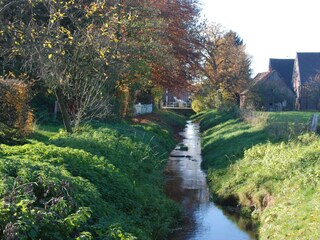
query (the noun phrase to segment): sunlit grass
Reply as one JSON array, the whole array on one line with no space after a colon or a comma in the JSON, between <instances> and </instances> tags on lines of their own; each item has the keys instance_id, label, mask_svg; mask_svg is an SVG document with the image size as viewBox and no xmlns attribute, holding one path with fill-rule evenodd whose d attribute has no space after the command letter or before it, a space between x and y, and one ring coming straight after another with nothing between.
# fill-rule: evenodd
<instances>
[{"instance_id":1,"label":"sunlit grass","mask_svg":"<svg viewBox=\"0 0 320 240\"><path fill-rule=\"evenodd\" d=\"M304 123L309 122L313 114L320 114L319 112L314 112L296 111L291 111L289 112L272 112L268 113L268 119L269 121L282 122L289 122L293 123L295 122Z\"/></svg>"},{"instance_id":2,"label":"sunlit grass","mask_svg":"<svg viewBox=\"0 0 320 240\"><path fill-rule=\"evenodd\" d=\"M221 203L235 205L239 204L242 208L242 212L247 212L257 223L259 227L259 239L320 239L319 227L320 223L320 199L320 151L320 139L318 135L308 133L308 124L314 112L255 113L250 115L251 121L248 122L234 119L229 113L222 117L222 113L212 111L197 118L206 130L203 133L203 145L204 167L208 169L208 181L215 200ZM228 116L228 121L224 118Z\"/></svg>"}]
</instances>

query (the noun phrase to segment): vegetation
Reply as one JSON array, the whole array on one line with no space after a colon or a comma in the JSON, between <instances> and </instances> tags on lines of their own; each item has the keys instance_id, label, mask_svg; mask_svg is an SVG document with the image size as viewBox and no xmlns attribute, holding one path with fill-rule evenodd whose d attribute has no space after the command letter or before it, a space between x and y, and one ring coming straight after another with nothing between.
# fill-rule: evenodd
<instances>
[{"instance_id":1,"label":"vegetation","mask_svg":"<svg viewBox=\"0 0 320 240\"><path fill-rule=\"evenodd\" d=\"M0 78L0 113L1 111L0 120L0 142L5 143L10 143L19 142L21 138L25 136L32 131L33 127L33 115L30 108L28 104L30 97L28 93L28 86L19 81L12 80L7 82Z\"/></svg>"},{"instance_id":2,"label":"vegetation","mask_svg":"<svg viewBox=\"0 0 320 240\"><path fill-rule=\"evenodd\" d=\"M55 126L40 126L27 145L16 146L0 145L0 173L1 177L0 188L0 229L1 238L8 239L119 239L163 239L179 218L180 210L177 204L166 198L163 191L163 178L162 171L167 158L168 151L174 147L175 143L172 138L167 124L171 117L179 118L183 124L183 117L172 116L168 113L158 114L162 126L154 122L133 125L126 122L115 122L111 124L98 123L84 126L79 129L77 133L69 134Z\"/></svg>"},{"instance_id":3,"label":"vegetation","mask_svg":"<svg viewBox=\"0 0 320 240\"><path fill-rule=\"evenodd\" d=\"M163 192L162 171L168 150L175 145L170 136L186 120L170 113L160 113L146 121L137 117L133 126L123 120L133 116L133 102L160 104L164 91L194 90L194 79L206 79L209 85L197 85L199 93L205 92L204 99L213 89L215 96L223 92L223 99L234 103L249 73L249 62L245 54L242 40L232 31L215 37L208 26L199 23L199 1L161 0L142 1L138 0L45 0L20 1L2 0L0 4L0 93L0 107L1 111L0 132L0 237L6 239L163 239L174 224L179 214L179 207L165 197ZM198 107L202 110L203 100L200 96ZM36 131L28 138L37 122ZM64 130L57 129L63 125Z\"/></svg>"},{"instance_id":4,"label":"vegetation","mask_svg":"<svg viewBox=\"0 0 320 240\"><path fill-rule=\"evenodd\" d=\"M195 68L197 64L199 40L196 29L196 25L199 13L198 1L148 1L106 0L98 1L94 0L84 1L77 0L59 1L52 0L18 1L5 0L0 2L0 60L1 66L0 75L5 77L12 76L19 79L23 76L26 81L33 83L36 90L41 91L43 96L48 92L54 95L59 104L62 119L68 132L72 132L72 127L92 120L103 119L111 115L120 115L124 117L132 113L132 106L138 92L145 92L154 93L167 88L187 87L195 76Z\"/></svg>"},{"instance_id":5,"label":"vegetation","mask_svg":"<svg viewBox=\"0 0 320 240\"><path fill-rule=\"evenodd\" d=\"M251 72L250 67L251 60L245 51L245 45L242 40L235 32L231 31L226 32L220 25L210 24L203 31L203 45L201 51L201 56L204 63L200 68L202 75L202 80L199 84L199 91L194 95L193 109L197 112L207 109L226 107L237 105L239 106L240 100L240 93L246 89L250 81L250 76Z\"/></svg>"},{"instance_id":6,"label":"vegetation","mask_svg":"<svg viewBox=\"0 0 320 240\"><path fill-rule=\"evenodd\" d=\"M317 227L320 223L320 210L314 206L319 205L319 194L317 190L320 186L319 176L320 170L319 158L320 146L320 139L318 135L307 133L306 128L312 113L296 112L268 113L256 113L251 115L251 119L247 118L251 123L238 119L234 113L225 113L214 111L202 113L194 118L200 122L203 133L203 146L204 165L208 170L208 181L215 200L225 205L232 206L236 209L240 207L243 214L250 216L257 223L259 239L318 239L320 235Z\"/></svg>"},{"instance_id":7,"label":"vegetation","mask_svg":"<svg viewBox=\"0 0 320 240\"><path fill-rule=\"evenodd\" d=\"M239 104L240 93L250 84L250 59L246 53L244 41L233 31L226 32L220 25L199 23L199 1L135 0L45 0L20 1L4 0L0 2L0 185L0 238L9 239L163 239L174 225L180 213L179 207L163 195L162 171L168 152L175 144L171 136L186 120L167 111L151 115L146 119L135 116L133 125L123 120L132 116L133 102L160 104L165 89L172 91L187 89L194 91L192 107L196 112L214 108L220 111L201 112L194 118L200 122L203 133L203 145L204 166L209 169L208 177L216 200L230 204L240 204L260 224L259 233L262 239L310 238L320 238L315 226L319 225L319 210L309 206L318 206L319 168L319 136L306 133L306 122L311 116L303 113L265 114L241 113L241 118L229 111ZM35 123L44 121L53 125L42 125L28 138ZM314 94L313 101L320 97ZM311 89L319 86L313 83ZM63 122L64 130L59 129ZM273 92L274 86L268 88Z\"/></svg>"}]
</instances>

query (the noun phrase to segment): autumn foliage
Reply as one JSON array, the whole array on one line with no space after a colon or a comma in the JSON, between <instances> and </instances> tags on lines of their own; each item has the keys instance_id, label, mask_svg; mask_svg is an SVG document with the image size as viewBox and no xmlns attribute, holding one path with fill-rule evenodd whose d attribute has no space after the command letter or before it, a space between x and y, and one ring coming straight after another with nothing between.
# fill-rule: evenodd
<instances>
[{"instance_id":1,"label":"autumn foliage","mask_svg":"<svg viewBox=\"0 0 320 240\"><path fill-rule=\"evenodd\" d=\"M9 139L15 137L21 137L25 136L31 132L33 127L33 115L28 105L29 97L28 86L20 81L12 79L0 79L0 140Z\"/></svg>"}]
</instances>

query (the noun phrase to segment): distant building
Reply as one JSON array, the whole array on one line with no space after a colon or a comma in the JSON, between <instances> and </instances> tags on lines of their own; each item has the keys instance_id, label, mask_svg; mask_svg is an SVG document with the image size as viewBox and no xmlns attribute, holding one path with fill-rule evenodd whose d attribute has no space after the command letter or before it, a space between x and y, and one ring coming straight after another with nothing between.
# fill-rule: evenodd
<instances>
[{"instance_id":1,"label":"distant building","mask_svg":"<svg viewBox=\"0 0 320 240\"><path fill-rule=\"evenodd\" d=\"M292 77L293 73L294 59L280 59L270 58L269 61L269 71L273 71L273 70L277 71L279 75L283 80L289 88L293 90Z\"/></svg>"},{"instance_id":2,"label":"distant building","mask_svg":"<svg viewBox=\"0 0 320 240\"><path fill-rule=\"evenodd\" d=\"M289 110L293 109L295 96L289 85L288 87L286 80L280 75L278 71L274 70L270 70L270 71L257 74L253 80L251 86L246 90L240 94L240 108L255 109L270 111L276 111Z\"/></svg>"},{"instance_id":3,"label":"distant building","mask_svg":"<svg viewBox=\"0 0 320 240\"><path fill-rule=\"evenodd\" d=\"M183 89L181 89L174 91L171 90L171 91L167 89L164 94L162 98L162 108L191 108L191 92L187 90Z\"/></svg>"},{"instance_id":4,"label":"distant building","mask_svg":"<svg viewBox=\"0 0 320 240\"><path fill-rule=\"evenodd\" d=\"M297 53L294 65L292 79L293 83L293 87L296 95L296 110L320 110L320 53L316 53L312 52L306 53Z\"/></svg>"},{"instance_id":5,"label":"distant building","mask_svg":"<svg viewBox=\"0 0 320 240\"><path fill-rule=\"evenodd\" d=\"M190 100L191 93L188 91L182 89L179 91L171 91L167 89L164 94L163 97L163 102L176 102L180 100L180 101L189 102Z\"/></svg>"},{"instance_id":6,"label":"distant building","mask_svg":"<svg viewBox=\"0 0 320 240\"><path fill-rule=\"evenodd\" d=\"M269 71L257 74L249 88L241 94L240 101L240 107L245 108L263 109L268 111L279 110L291 110L295 108L298 110L320 110L320 53L310 52L312 53L297 53L296 59L279 59L271 58L269 61Z\"/></svg>"}]
</instances>

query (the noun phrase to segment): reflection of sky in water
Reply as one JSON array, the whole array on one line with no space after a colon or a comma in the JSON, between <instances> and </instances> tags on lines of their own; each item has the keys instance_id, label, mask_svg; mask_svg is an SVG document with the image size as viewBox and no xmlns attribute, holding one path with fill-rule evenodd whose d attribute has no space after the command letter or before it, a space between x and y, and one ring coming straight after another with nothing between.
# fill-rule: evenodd
<instances>
[{"instance_id":1,"label":"reflection of sky in water","mask_svg":"<svg viewBox=\"0 0 320 240\"><path fill-rule=\"evenodd\" d=\"M241 240L254 239L237 227L236 223L227 218L221 209L217 208L214 204L209 201L209 193L206 181L206 175L201 169L201 150L199 132L199 126L189 122L181 136L184 138L183 145L188 147L188 151L180 151L178 146L171 153L165 172L167 177L166 190L167 195L174 200L180 202L183 206L185 210L185 222L182 230L176 232L168 239L177 240Z\"/></svg>"}]
</instances>

